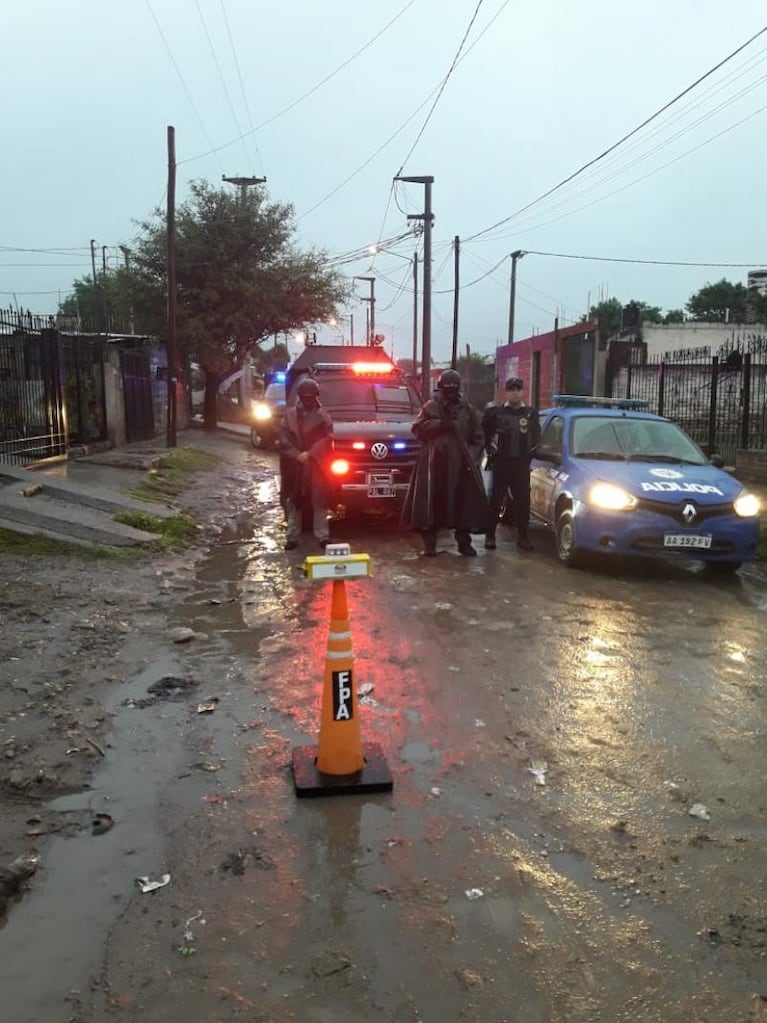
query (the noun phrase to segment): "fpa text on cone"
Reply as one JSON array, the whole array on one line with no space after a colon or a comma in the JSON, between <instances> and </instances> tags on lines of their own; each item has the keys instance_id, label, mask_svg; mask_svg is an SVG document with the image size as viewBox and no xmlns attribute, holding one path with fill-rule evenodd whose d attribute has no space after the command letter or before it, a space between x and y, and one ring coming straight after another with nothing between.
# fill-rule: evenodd
<instances>
[{"instance_id":1,"label":"fpa text on cone","mask_svg":"<svg viewBox=\"0 0 767 1023\"><path fill-rule=\"evenodd\" d=\"M305 559L304 570L310 580L333 580L332 601L323 686L319 742L318 746L303 746L294 748L292 761L295 790L298 796L336 795L392 790L393 782L380 745L371 742L362 747L354 672L354 663L345 584L346 578L361 578L370 576L370 557L365 554L352 555L348 543L327 546L325 555Z\"/></svg>"}]
</instances>

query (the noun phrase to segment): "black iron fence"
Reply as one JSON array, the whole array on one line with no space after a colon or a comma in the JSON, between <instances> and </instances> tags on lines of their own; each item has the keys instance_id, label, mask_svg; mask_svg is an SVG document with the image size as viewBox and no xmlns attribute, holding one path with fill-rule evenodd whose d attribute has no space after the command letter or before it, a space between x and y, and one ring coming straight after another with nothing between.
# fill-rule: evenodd
<instances>
[{"instance_id":1,"label":"black iron fence","mask_svg":"<svg viewBox=\"0 0 767 1023\"><path fill-rule=\"evenodd\" d=\"M104 380L105 340L60 334L53 318L0 309L0 461L23 464L65 453L69 444L103 440L106 436Z\"/></svg>"},{"instance_id":2,"label":"black iron fence","mask_svg":"<svg viewBox=\"0 0 767 1023\"><path fill-rule=\"evenodd\" d=\"M713 355L708 347L667 353L661 356L648 356L643 344L627 344L618 358L613 360L613 370L608 385L610 397L627 397L648 400L649 409L676 422L709 453L719 453L728 465L734 464L736 449L767 449L767 338L761 335L753 335L724 345Z\"/></svg>"}]
</instances>

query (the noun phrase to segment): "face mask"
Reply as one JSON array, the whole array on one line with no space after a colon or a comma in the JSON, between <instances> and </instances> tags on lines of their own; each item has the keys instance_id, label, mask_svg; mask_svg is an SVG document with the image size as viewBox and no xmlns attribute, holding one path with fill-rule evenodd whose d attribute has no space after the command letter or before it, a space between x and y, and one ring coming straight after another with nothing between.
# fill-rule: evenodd
<instances>
[{"instance_id":1,"label":"face mask","mask_svg":"<svg viewBox=\"0 0 767 1023\"><path fill-rule=\"evenodd\" d=\"M308 395L304 396L302 395L299 400L299 404L303 410L308 411L312 410L318 407L319 403L318 399L312 395Z\"/></svg>"},{"instance_id":2,"label":"face mask","mask_svg":"<svg viewBox=\"0 0 767 1023\"><path fill-rule=\"evenodd\" d=\"M460 402L460 389L455 387L446 387L442 389L446 400L447 401L454 404Z\"/></svg>"}]
</instances>

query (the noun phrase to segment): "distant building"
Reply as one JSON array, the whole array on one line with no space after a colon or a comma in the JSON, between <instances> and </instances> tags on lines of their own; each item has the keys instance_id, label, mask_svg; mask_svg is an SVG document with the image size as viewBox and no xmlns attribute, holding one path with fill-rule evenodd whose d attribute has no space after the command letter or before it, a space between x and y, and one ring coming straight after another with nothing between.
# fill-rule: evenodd
<instances>
[{"instance_id":1,"label":"distant building","mask_svg":"<svg viewBox=\"0 0 767 1023\"><path fill-rule=\"evenodd\" d=\"M502 399L506 379L517 376L524 380L527 400L536 407L543 408L550 406L553 394L564 393L594 396L604 394L606 363L606 345L601 337L597 320L558 329L501 346L496 351L496 400Z\"/></svg>"},{"instance_id":2,"label":"distant building","mask_svg":"<svg viewBox=\"0 0 767 1023\"><path fill-rule=\"evenodd\" d=\"M767 269L749 271L747 277L747 284L748 288L754 288L760 295L767 296Z\"/></svg>"}]
</instances>

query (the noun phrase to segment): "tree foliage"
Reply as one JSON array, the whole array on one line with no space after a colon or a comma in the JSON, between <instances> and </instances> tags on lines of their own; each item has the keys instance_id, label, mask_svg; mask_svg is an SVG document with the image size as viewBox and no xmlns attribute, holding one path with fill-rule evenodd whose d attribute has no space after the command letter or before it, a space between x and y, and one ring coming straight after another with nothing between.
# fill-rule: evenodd
<instances>
[{"instance_id":1,"label":"tree foliage","mask_svg":"<svg viewBox=\"0 0 767 1023\"><path fill-rule=\"evenodd\" d=\"M686 305L687 311L694 320L706 322L730 322L735 323L764 322L767 317L767 297L761 295L754 289L749 289L741 283L732 283L724 278L717 282L707 284L691 296Z\"/></svg>"},{"instance_id":2,"label":"tree foliage","mask_svg":"<svg viewBox=\"0 0 767 1023\"><path fill-rule=\"evenodd\" d=\"M323 251L299 249L295 241L294 211L291 205L269 201L263 188L231 192L201 181L190 184L190 198L176 210L177 335L181 354L201 367L206 377L205 426L215 426L216 392L219 378L241 365L246 355L273 335L311 326L331 317L350 289L339 273L328 268ZM115 307L124 313L123 289L139 330L162 337L166 334L167 238L165 212L157 208L148 220L139 223L139 233L131 246L131 267L106 275L104 286ZM74 304L103 305L102 296L82 279L62 307Z\"/></svg>"}]
</instances>

